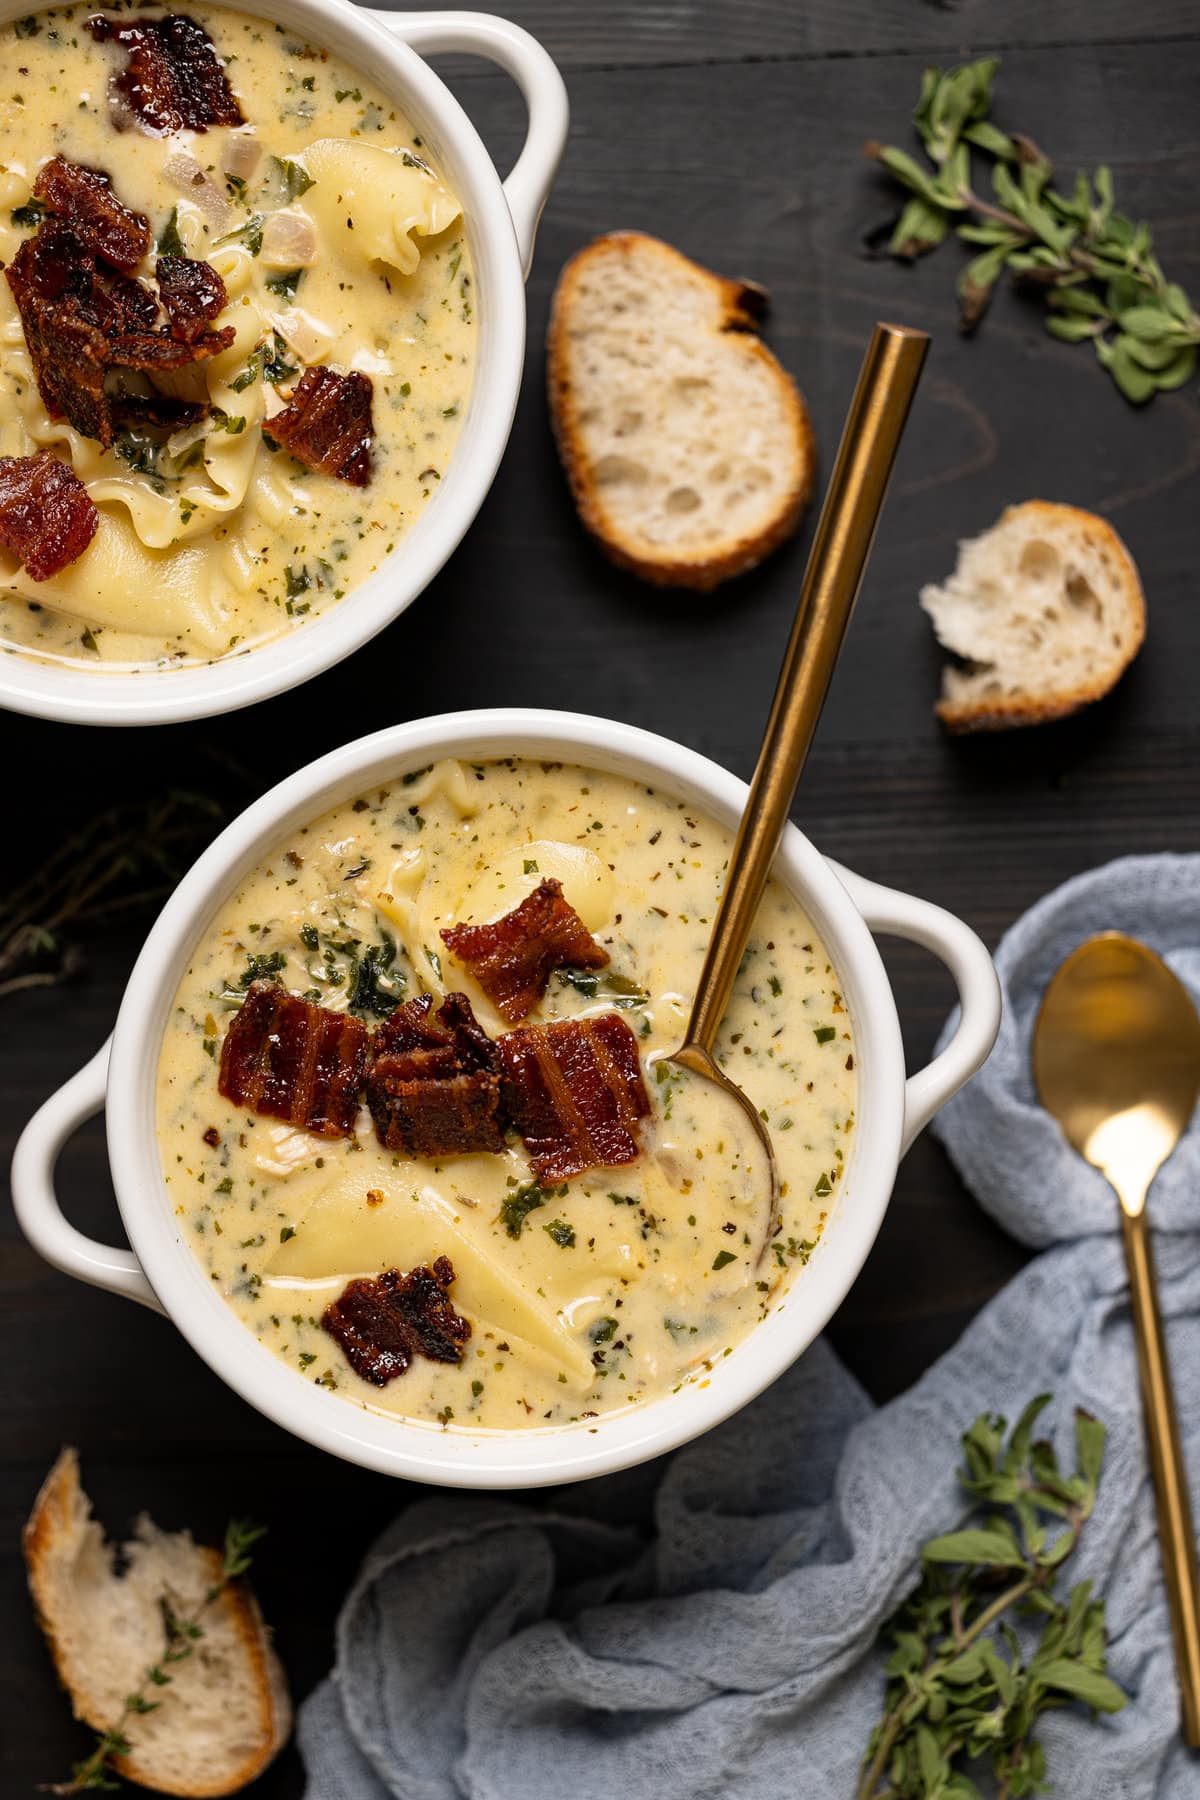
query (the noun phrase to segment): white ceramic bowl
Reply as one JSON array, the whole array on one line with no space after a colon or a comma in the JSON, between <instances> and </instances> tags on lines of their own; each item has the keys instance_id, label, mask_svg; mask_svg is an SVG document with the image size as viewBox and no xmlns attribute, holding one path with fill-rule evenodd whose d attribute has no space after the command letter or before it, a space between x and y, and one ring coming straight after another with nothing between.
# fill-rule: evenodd
<instances>
[{"instance_id":1,"label":"white ceramic bowl","mask_svg":"<svg viewBox=\"0 0 1200 1800\"><path fill-rule=\"evenodd\" d=\"M568 115L565 87L555 65L534 38L506 20L467 12L375 13L341 0L232 0L236 8L286 25L368 73L411 119L462 205L474 263L478 327L476 363L467 414L444 480L412 530L377 572L326 613L273 641L212 665L126 673L42 663L20 654L0 655L0 706L33 715L95 725L157 724L225 713L296 686L352 653L402 612L435 576L472 523L493 480L509 435L522 375L526 320L524 285L541 211L565 143ZM421 56L452 51L482 56L502 66L518 82L529 109L529 132L515 167L503 184L465 111ZM0 22L29 13L31 0L0 0Z\"/></svg>"},{"instance_id":2,"label":"white ceramic bowl","mask_svg":"<svg viewBox=\"0 0 1200 1800\"><path fill-rule=\"evenodd\" d=\"M987 951L964 923L930 904L868 883L826 861L794 826L788 827L775 872L805 908L836 966L854 1030L859 1089L854 1149L818 1250L778 1307L713 1369L708 1383L588 1423L494 1435L442 1429L367 1412L316 1386L258 1342L209 1282L178 1226L161 1176L154 1121L155 1071L169 1006L193 947L226 897L279 839L338 803L445 755L473 761L512 754L580 763L646 781L733 826L744 805L745 785L708 759L647 731L583 716L514 708L448 715L397 726L343 747L279 784L230 825L190 870L161 912L130 977L111 1043L43 1106L23 1132L13 1161L12 1184L18 1222L35 1248L59 1269L165 1312L221 1378L268 1417L317 1446L382 1472L424 1482L490 1488L551 1484L616 1470L671 1449L715 1424L758 1394L808 1346L834 1313L866 1259L888 1204L900 1155L935 1111L980 1066L995 1039L1000 1013L999 986ZM884 930L928 947L948 965L958 986L962 1014L953 1038L935 1062L906 1080L897 1009L870 930ZM77 1232L59 1210L52 1179L59 1148L82 1120L105 1108L111 1170L131 1251L102 1246Z\"/></svg>"}]
</instances>

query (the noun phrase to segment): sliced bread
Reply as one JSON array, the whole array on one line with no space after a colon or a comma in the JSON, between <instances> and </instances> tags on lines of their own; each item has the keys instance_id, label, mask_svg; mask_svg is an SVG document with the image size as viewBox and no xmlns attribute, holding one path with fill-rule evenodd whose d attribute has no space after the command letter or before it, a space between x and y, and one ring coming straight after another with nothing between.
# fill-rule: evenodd
<instances>
[{"instance_id":1,"label":"sliced bread","mask_svg":"<svg viewBox=\"0 0 1200 1800\"><path fill-rule=\"evenodd\" d=\"M1119 537L1103 518L1070 506L1035 500L1007 509L994 528L960 544L956 569L943 585L925 585L919 597L941 644L963 662L945 669L938 715L951 731L966 732L1040 723L1067 716L1110 690L1136 654L1145 636L1145 604L1136 565Z\"/></svg>"},{"instance_id":2,"label":"sliced bread","mask_svg":"<svg viewBox=\"0 0 1200 1800\"><path fill-rule=\"evenodd\" d=\"M39 1620L76 1716L101 1733L117 1724L127 1696L141 1686L147 1666L158 1662L165 1648L163 1601L182 1619L194 1612L221 1574L221 1553L194 1543L189 1533L163 1533L144 1517L137 1522L134 1539L122 1548L123 1574L115 1573L114 1555L80 1485L77 1454L64 1448L40 1491L23 1537L28 1576ZM252 1592L240 1581L231 1583L202 1613L202 1631L189 1656L171 1665L169 1685L153 1689L156 1710L131 1718L125 1726L130 1752L111 1761L124 1779L172 1795L197 1797L231 1795L256 1777L276 1755L291 1730L291 1709L285 1681Z\"/></svg>"},{"instance_id":3,"label":"sliced bread","mask_svg":"<svg viewBox=\"0 0 1200 1800\"><path fill-rule=\"evenodd\" d=\"M816 455L807 410L795 383L755 333L766 302L761 289L716 275L652 236L619 231L594 240L565 265L554 296L548 339L548 396L557 443L582 521L613 561L656 584L707 590L753 566L795 531L812 488Z\"/></svg>"}]
</instances>

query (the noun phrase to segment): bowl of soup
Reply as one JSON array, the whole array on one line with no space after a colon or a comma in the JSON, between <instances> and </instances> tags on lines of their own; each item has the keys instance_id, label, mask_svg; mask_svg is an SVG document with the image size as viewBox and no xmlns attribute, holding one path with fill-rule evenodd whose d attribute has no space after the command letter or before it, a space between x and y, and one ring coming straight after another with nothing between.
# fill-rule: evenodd
<instances>
[{"instance_id":1,"label":"bowl of soup","mask_svg":"<svg viewBox=\"0 0 1200 1800\"><path fill-rule=\"evenodd\" d=\"M789 825L722 1026L716 1054L767 1122L780 1171L777 1207L738 1108L663 1058L682 1035L746 787L701 755L641 730L576 715L519 710L452 715L399 726L345 747L282 783L226 829L179 885L145 941L108 1046L29 1123L13 1163L17 1218L37 1249L60 1268L165 1312L214 1371L274 1421L342 1457L403 1478L474 1488L567 1482L626 1466L676 1446L745 1404L798 1357L838 1307L873 1245L907 1143L986 1057L999 1022L999 990L987 951L964 924L930 904L877 887L828 862ZM960 990L961 1021L935 1062L906 1079L897 1012L871 930L905 935L945 960ZM94 1244L67 1223L54 1196L53 1164L65 1136L102 1108L128 1250Z\"/></svg>"},{"instance_id":2,"label":"bowl of soup","mask_svg":"<svg viewBox=\"0 0 1200 1800\"><path fill-rule=\"evenodd\" d=\"M341 0L269 0L263 7L71 5L36 11L0 0L0 55L11 76L0 140L0 706L90 724L156 723L223 712L292 687L353 651L407 607L447 559L482 504L507 440L521 378L525 325L524 271L567 128L565 90L551 59L524 31L482 14L375 15ZM469 119L421 54L464 49L501 63L521 85L531 111L527 145L503 185Z\"/></svg>"}]
</instances>

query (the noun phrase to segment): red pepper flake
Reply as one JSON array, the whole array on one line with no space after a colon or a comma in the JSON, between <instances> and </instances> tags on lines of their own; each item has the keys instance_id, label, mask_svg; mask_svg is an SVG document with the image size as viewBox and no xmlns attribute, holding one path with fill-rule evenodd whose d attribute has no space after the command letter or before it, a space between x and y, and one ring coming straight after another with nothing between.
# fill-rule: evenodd
<instances>
[{"instance_id":1,"label":"red pepper flake","mask_svg":"<svg viewBox=\"0 0 1200 1800\"><path fill-rule=\"evenodd\" d=\"M453 1311L448 1294L456 1275L449 1259L440 1255L431 1268L423 1265L403 1275L394 1267L375 1279L363 1278L352 1281L322 1315L321 1327L337 1341L355 1374L380 1388L406 1371L417 1354L439 1363L458 1363L471 1333L470 1323Z\"/></svg>"},{"instance_id":2,"label":"red pepper flake","mask_svg":"<svg viewBox=\"0 0 1200 1800\"><path fill-rule=\"evenodd\" d=\"M461 924L439 932L453 956L467 967L504 1018L511 1023L524 1018L544 995L552 971L567 966L595 970L609 965L609 954L597 944L565 897L559 880L545 877L518 906L498 920L482 925Z\"/></svg>"}]
</instances>

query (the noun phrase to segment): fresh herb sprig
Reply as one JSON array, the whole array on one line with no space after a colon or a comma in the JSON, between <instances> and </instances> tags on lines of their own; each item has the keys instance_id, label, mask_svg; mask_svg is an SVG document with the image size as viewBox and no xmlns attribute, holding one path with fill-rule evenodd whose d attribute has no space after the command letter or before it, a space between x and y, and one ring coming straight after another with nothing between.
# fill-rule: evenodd
<instances>
[{"instance_id":1,"label":"fresh herb sprig","mask_svg":"<svg viewBox=\"0 0 1200 1800\"><path fill-rule=\"evenodd\" d=\"M1200 315L1181 286L1168 280L1153 252L1150 228L1116 211L1111 170L1100 165L1092 178L1080 172L1070 195L1052 187L1053 164L1028 136L1001 131L990 119L991 89L998 62L990 58L946 70L926 68L913 119L928 160L923 162L899 148L870 142L865 149L911 194L887 243L890 254L909 261L937 247L952 230L976 252L958 278L961 329L970 332L978 324L1004 271L1045 292L1048 331L1066 342L1089 342L1125 398L1140 405L1158 391L1179 388L1193 376L1200 337ZM991 198L979 192L973 178L972 152L991 160Z\"/></svg>"},{"instance_id":2,"label":"fresh herb sprig","mask_svg":"<svg viewBox=\"0 0 1200 1800\"><path fill-rule=\"evenodd\" d=\"M1020 1800L1043 1789L1046 1757L1033 1732L1042 1713L1078 1701L1096 1712L1117 1712L1127 1698L1107 1673L1104 1602L1092 1599L1090 1582L1077 1583L1065 1603L1052 1592L1059 1570L1075 1550L1094 1505L1106 1436L1105 1427L1082 1410L1075 1413L1076 1471L1063 1475L1050 1444L1033 1438L1035 1423L1051 1398L1043 1394L1027 1406L1006 1443L1006 1420L982 1414L962 1437L965 1462L959 1481L985 1515L979 1523L933 1539L922 1549L923 1580L888 1628L892 1643L885 1711L868 1744L856 1800L980 1800L980 1790L964 1769L972 1763L990 1763L998 1800ZM1042 1621L1041 1636L1030 1651L1013 1628L1015 1620Z\"/></svg>"},{"instance_id":3,"label":"fresh herb sprig","mask_svg":"<svg viewBox=\"0 0 1200 1800\"><path fill-rule=\"evenodd\" d=\"M140 1683L124 1700L122 1711L112 1726L97 1734L94 1748L87 1758L74 1765L69 1781L44 1786L41 1791L64 1796L95 1790L115 1791L120 1788L112 1760L132 1754L134 1745L128 1733L134 1719L158 1710L166 1697L160 1692L173 1682L172 1668L192 1655L195 1645L204 1635L203 1616L219 1600L231 1583L243 1576L252 1564L251 1549L267 1529L242 1520L230 1521L225 1534L220 1575L189 1614L179 1617L163 1597L164 1649L156 1662L147 1667Z\"/></svg>"},{"instance_id":4,"label":"fresh herb sprig","mask_svg":"<svg viewBox=\"0 0 1200 1800\"><path fill-rule=\"evenodd\" d=\"M75 939L79 929L120 913L147 907L172 890L223 814L216 802L193 793L174 793L144 805L121 805L96 814L80 830L69 836L0 899L0 998L29 987L55 985L74 976L82 964L82 953Z\"/></svg>"}]
</instances>

